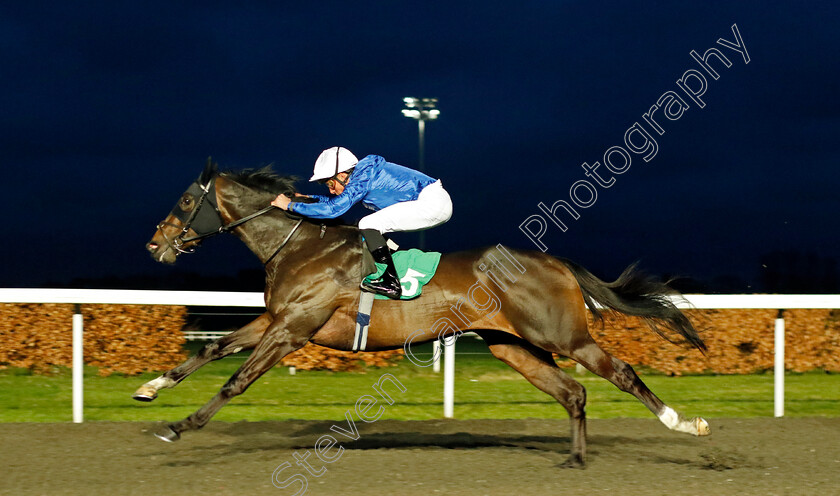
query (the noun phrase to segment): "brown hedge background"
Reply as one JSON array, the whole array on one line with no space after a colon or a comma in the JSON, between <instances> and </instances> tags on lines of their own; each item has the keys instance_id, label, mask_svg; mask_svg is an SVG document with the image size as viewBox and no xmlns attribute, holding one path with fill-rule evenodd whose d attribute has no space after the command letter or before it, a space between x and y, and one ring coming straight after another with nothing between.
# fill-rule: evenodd
<instances>
[{"instance_id":1,"label":"brown hedge background","mask_svg":"<svg viewBox=\"0 0 840 496\"><path fill-rule=\"evenodd\" d=\"M610 316L606 319L604 328L593 324L590 315L590 332L598 343L610 353L635 366L643 366L672 375L709 372L725 374L745 374L771 369L774 365L774 329L777 310L694 310L686 312L699 330L708 348L706 357L698 350L669 343L647 328L641 319L633 317ZM785 310L785 368L790 371L801 372L817 369L840 372L840 310Z\"/></svg>"},{"instance_id":2,"label":"brown hedge background","mask_svg":"<svg viewBox=\"0 0 840 496\"><path fill-rule=\"evenodd\" d=\"M177 365L187 358L184 349L185 337L181 331L186 317L186 307L176 306L129 305L81 305L84 327L84 360L87 365L99 367L99 374L107 376L115 372L129 374L165 370ZM50 372L55 366L72 366L72 317L75 306L67 304L1 304L0 309L0 368L23 367L38 373Z\"/></svg>"},{"instance_id":3,"label":"brown hedge background","mask_svg":"<svg viewBox=\"0 0 840 496\"><path fill-rule=\"evenodd\" d=\"M177 306L127 305L81 305L84 329L84 360L87 365L99 367L99 374L105 376L115 373L133 374L164 371L177 365L186 359L184 328L187 314L186 307ZM0 369L11 367L27 368L36 373L50 373L56 366L70 367L72 363L72 317L75 306L66 304L0 304ZM311 344L285 357L281 365L294 366L302 370L362 371L365 366L390 367L403 357L402 350L356 353L338 351Z\"/></svg>"},{"instance_id":4,"label":"brown hedge background","mask_svg":"<svg viewBox=\"0 0 840 496\"><path fill-rule=\"evenodd\" d=\"M280 363L284 366L293 366L302 370L362 371L365 366L387 367L397 365L398 361L405 357L402 349L376 352L347 352L335 350L309 343L302 348L286 356Z\"/></svg>"},{"instance_id":5,"label":"brown hedge background","mask_svg":"<svg viewBox=\"0 0 840 496\"><path fill-rule=\"evenodd\" d=\"M605 326L592 325L590 330L597 342L612 354L635 366L641 366L668 374L704 373L741 374L772 369L775 310L695 310L688 313L698 326L709 348L706 357L698 351L669 343L647 329L639 318L609 316ZM86 364L98 367L102 376L116 372L129 374L170 369L185 359L183 327L186 319L186 308L174 306L116 305L82 305L85 333L84 351ZM51 371L54 366L71 366L73 305L39 304L1 304L0 309L0 367L24 367L38 373ZM785 312L786 332L786 369L799 372L817 369L840 372L840 310L789 310ZM402 357L402 350L359 353L340 352L311 344L285 358L281 365L304 369L359 370L364 366L391 366Z\"/></svg>"}]
</instances>

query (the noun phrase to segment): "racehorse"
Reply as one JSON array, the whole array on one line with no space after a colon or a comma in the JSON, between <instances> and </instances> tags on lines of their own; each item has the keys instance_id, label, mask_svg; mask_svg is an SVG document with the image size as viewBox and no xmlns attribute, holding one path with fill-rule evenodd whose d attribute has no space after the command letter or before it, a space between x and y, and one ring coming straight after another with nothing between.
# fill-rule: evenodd
<instances>
[{"instance_id":1,"label":"racehorse","mask_svg":"<svg viewBox=\"0 0 840 496\"><path fill-rule=\"evenodd\" d=\"M450 337L468 329L484 339L491 353L523 375L529 382L557 400L567 410L571 425L571 451L564 466L584 467L586 456L585 388L556 366L552 353L570 358L639 400L670 429L699 436L710 434L709 424L701 418L686 419L659 399L626 363L602 350L588 332L587 307L599 321L604 309L644 318L652 329L667 338L674 335L704 352L706 346L687 317L671 301L672 289L629 266L612 284L602 281L578 264L538 252L509 249L500 246L442 255L436 275L413 301L378 300L373 306L366 350L390 349ZM249 324L203 347L196 355L139 388L133 398L143 401L153 401L159 389L173 387L206 363L246 349L254 349L245 362L210 401L183 420L166 425L156 436L167 441L176 441L184 431L202 428L222 407L290 353L310 342L340 350L352 350L361 279L370 272L360 231L356 227L301 218L267 205L281 192L295 199L294 181L265 168L222 173L210 160L202 173L179 200L172 212L160 223L147 248L156 261L173 264L179 255L190 252L205 238L224 231L234 232L266 266L265 312ZM507 270L499 264L506 257Z\"/></svg>"}]
</instances>

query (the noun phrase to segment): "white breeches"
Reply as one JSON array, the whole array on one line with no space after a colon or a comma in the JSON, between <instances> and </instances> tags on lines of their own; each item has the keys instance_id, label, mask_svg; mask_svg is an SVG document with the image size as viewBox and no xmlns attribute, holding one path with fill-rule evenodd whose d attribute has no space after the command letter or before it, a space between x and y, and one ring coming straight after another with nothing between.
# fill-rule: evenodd
<instances>
[{"instance_id":1,"label":"white breeches","mask_svg":"<svg viewBox=\"0 0 840 496\"><path fill-rule=\"evenodd\" d=\"M375 229L382 233L402 231L416 231L430 228L444 223L450 219L452 214L452 204L450 196L444 189L440 180L423 188L416 200L397 203L362 218L359 222L359 229Z\"/></svg>"}]
</instances>

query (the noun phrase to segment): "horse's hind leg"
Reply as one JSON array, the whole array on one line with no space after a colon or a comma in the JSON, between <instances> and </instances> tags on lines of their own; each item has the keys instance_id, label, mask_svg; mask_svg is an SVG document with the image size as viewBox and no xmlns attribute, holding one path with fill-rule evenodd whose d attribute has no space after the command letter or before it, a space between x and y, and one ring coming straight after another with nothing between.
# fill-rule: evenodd
<instances>
[{"instance_id":1,"label":"horse's hind leg","mask_svg":"<svg viewBox=\"0 0 840 496\"><path fill-rule=\"evenodd\" d=\"M270 315L266 312L245 326L204 346L196 355L190 357L186 361L155 379L144 384L136 390L132 397L136 400L148 402L155 399L159 389L170 388L175 386L192 373L209 362L220 359L231 354L254 348L260 340L271 321Z\"/></svg>"},{"instance_id":2,"label":"horse's hind leg","mask_svg":"<svg viewBox=\"0 0 840 496\"><path fill-rule=\"evenodd\" d=\"M563 466L584 468L586 455L586 423L584 407L586 400L586 393L584 387L561 370L556 364L551 353L536 347L519 338L507 334L494 331L478 331L478 333L487 343L492 354L516 370L536 387L556 399L568 412L571 425L571 454Z\"/></svg>"},{"instance_id":3,"label":"horse's hind leg","mask_svg":"<svg viewBox=\"0 0 840 496\"><path fill-rule=\"evenodd\" d=\"M588 334L585 343L572 350L569 356L592 372L608 380L620 389L633 395L638 399L666 425L669 429L699 436L711 434L709 424L703 419L699 417L686 419L659 399L642 381L637 375L631 366L619 359L610 355L598 346Z\"/></svg>"}]
</instances>

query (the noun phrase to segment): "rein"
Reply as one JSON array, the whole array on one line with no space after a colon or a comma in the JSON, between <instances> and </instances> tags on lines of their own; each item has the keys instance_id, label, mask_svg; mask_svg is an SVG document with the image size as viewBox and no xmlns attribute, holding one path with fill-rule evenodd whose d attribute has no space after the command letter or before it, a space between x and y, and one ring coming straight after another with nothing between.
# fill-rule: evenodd
<instances>
[{"instance_id":1,"label":"rein","mask_svg":"<svg viewBox=\"0 0 840 496\"><path fill-rule=\"evenodd\" d=\"M302 223L304 219L302 216L295 225L290 231L283 241L279 246L272 254L264 263L264 265L268 265L289 241L293 235Z\"/></svg>"}]
</instances>

